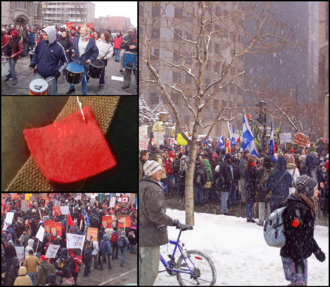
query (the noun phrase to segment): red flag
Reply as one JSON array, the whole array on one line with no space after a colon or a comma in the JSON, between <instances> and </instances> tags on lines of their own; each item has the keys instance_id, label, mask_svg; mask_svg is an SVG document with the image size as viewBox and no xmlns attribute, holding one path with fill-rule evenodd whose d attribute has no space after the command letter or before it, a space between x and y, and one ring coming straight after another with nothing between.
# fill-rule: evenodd
<instances>
[{"instance_id":1,"label":"red flag","mask_svg":"<svg viewBox=\"0 0 330 287\"><path fill-rule=\"evenodd\" d=\"M72 219L69 213L67 220L68 225L73 226L74 226L73 220Z\"/></svg>"}]
</instances>

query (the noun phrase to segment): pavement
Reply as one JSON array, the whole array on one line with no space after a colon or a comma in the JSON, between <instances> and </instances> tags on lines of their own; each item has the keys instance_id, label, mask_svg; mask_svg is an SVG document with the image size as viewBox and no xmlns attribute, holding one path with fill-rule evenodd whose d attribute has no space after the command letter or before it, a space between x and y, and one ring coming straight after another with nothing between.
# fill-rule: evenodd
<instances>
[{"instance_id":1,"label":"pavement","mask_svg":"<svg viewBox=\"0 0 330 287\"><path fill-rule=\"evenodd\" d=\"M127 89L121 89L124 85L124 81L112 80L111 77L114 76L124 79L124 72L119 72L121 68L121 62L115 62L114 57L111 57L105 69L105 86L100 88L99 79L91 78L89 79L88 84L87 95L137 95L137 87L133 73L131 77L131 86ZM4 81L6 77L5 76L1 77L1 95L29 95L29 88L30 82L34 79L33 70L29 70L30 57L28 56L17 60L15 68L18 80L17 85L12 85L12 79L10 79L6 82ZM61 75L58 79L57 90L57 95L66 95L66 93L69 89L69 84L65 81ZM76 85L76 91L70 95L82 95L82 85Z\"/></svg>"}]
</instances>

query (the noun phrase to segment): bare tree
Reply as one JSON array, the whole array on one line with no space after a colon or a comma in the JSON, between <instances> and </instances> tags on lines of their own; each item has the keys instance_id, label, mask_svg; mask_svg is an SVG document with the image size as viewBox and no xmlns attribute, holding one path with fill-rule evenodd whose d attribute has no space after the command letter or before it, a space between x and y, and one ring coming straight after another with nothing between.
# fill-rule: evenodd
<instances>
[{"instance_id":1,"label":"bare tree","mask_svg":"<svg viewBox=\"0 0 330 287\"><path fill-rule=\"evenodd\" d=\"M288 45L295 45L293 30L284 23L277 21L269 11L270 2L263 3L253 6L246 2L139 2L144 9L140 9L139 25L143 30L140 36L140 60L142 73L139 82L141 90L152 85L164 96L172 110L179 129L184 138L188 141L190 148L190 154L185 183L185 198L186 224L194 225L193 179L197 146L203 139L197 140L200 129L205 129L207 138L220 120L233 120L224 116L228 110L237 108L221 103L218 110L215 114L208 112L214 100L226 88L232 86L247 93L261 93L256 90L252 91L245 88L245 82L247 75L239 62L244 55L251 54L273 53L282 49ZM171 93L178 93L183 100L193 119L192 137L188 139L183 130L183 123L179 112L171 97ZM254 29L246 30L243 23L248 19L255 22ZM205 125L204 120L207 113L212 119L211 123ZM187 81L183 84L179 75L185 75ZM164 32L164 37L160 37L160 31ZM206 81L206 74L212 81ZM185 33L180 29L185 29ZM173 79L170 75L174 75Z\"/></svg>"}]
</instances>

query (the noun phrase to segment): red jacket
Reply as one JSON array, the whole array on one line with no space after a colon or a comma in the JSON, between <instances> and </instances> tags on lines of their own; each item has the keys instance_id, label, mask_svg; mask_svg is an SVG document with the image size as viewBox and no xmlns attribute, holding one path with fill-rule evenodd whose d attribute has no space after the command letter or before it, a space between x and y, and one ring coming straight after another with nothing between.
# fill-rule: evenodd
<instances>
[{"instance_id":1,"label":"red jacket","mask_svg":"<svg viewBox=\"0 0 330 287\"><path fill-rule=\"evenodd\" d=\"M83 264L82 263L82 256L80 255L81 256L74 254L73 255L73 250L69 249L69 254L70 258L73 258L74 260L75 266L75 270L72 272L76 273L79 272L79 265Z\"/></svg>"},{"instance_id":2,"label":"red jacket","mask_svg":"<svg viewBox=\"0 0 330 287\"><path fill-rule=\"evenodd\" d=\"M173 175L173 170L172 165L173 159L171 158L169 158L165 160L165 164L166 174L169 175Z\"/></svg>"},{"instance_id":3,"label":"red jacket","mask_svg":"<svg viewBox=\"0 0 330 287\"><path fill-rule=\"evenodd\" d=\"M12 58L19 59L19 55L23 54L24 51L22 42L21 41L20 39L18 42L18 45L16 53L13 52L13 48L14 49L12 46L11 56L14 55L14 57ZM3 49L9 46L12 40L11 40L5 44L2 48Z\"/></svg>"},{"instance_id":4,"label":"red jacket","mask_svg":"<svg viewBox=\"0 0 330 287\"><path fill-rule=\"evenodd\" d=\"M116 49L120 49L121 51L121 43L123 39L123 38L122 36L118 38L118 36L115 36L113 39L114 44L114 48Z\"/></svg>"},{"instance_id":5,"label":"red jacket","mask_svg":"<svg viewBox=\"0 0 330 287\"><path fill-rule=\"evenodd\" d=\"M7 44L10 40L11 39L11 35L6 33L6 34L3 35L2 40L3 41L1 41L3 45Z\"/></svg>"}]
</instances>

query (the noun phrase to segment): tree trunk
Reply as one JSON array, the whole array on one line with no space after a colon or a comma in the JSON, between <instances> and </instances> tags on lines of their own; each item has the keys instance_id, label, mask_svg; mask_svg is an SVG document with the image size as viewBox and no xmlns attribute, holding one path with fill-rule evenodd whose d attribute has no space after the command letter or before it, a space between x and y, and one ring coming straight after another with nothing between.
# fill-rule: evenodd
<instances>
[{"instance_id":1,"label":"tree trunk","mask_svg":"<svg viewBox=\"0 0 330 287\"><path fill-rule=\"evenodd\" d=\"M190 145L190 154L189 159L188 168L185 179L185 204L186 220L186 224L194 226L194 197L193 182L195 166L195 163L197 151L197 143L199 128L199 116L198 116L193 128L192 141Z\"/></svg>"}]
</instances>

